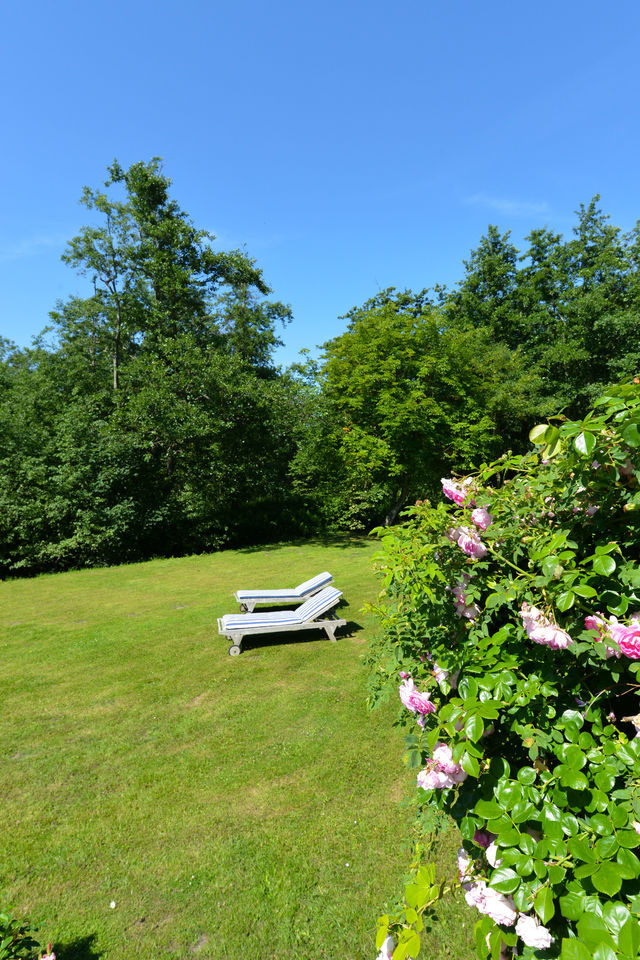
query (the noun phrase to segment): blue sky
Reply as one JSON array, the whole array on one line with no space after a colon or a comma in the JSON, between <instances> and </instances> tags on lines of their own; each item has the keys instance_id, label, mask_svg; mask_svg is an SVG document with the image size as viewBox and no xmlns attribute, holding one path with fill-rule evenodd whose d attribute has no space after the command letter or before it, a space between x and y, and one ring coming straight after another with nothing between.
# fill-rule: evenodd
<instances>
[{"instance_id":1,"label":"blue sky","mask_svg":"<svg viewBox=\"0 0 640 960\"><path fill-rule=\"evenodd\" d=\"M345 329L339 316L387 286L418 289L441 281L452 285L462 276L462 262L491 222L511 231L518 244L531 228L546 224L567 235L575 221L573 211L597 192L613 223L629 230L640 216L639 42L640 6L636 0L519 3L505 0L431 2L360 0L228 4L216 0L76 2L8 4L0 25L4 195L0 213L0 334L24 346L44 327L57 299L84 292L84 281L59 261L65 244L88 219L78 202L83 185L99 186L114 156L124 165L160 155L173 182L173 195L198 226L214 232L223 248L246 245L279 299L291 303L295 315L278 360L284 363Z\"/></svg>"}]
</instances>

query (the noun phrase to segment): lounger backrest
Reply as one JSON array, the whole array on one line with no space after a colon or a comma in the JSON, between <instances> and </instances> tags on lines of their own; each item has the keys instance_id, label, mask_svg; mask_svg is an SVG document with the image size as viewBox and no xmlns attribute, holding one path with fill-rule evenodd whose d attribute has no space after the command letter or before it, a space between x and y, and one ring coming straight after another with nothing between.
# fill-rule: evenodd
<instances>
[{"instance_id":1,"label":"lounger backrest","mask_svg":"<svg viewBox=\"0 0 640 960\"><path fill-rule=\"evenodd\" d=\"M316 595L310 598L294 610L296 615L303 623L314 619L320 614L332 608L337 602L342 595L342 592L332 587L327 587Z\"/></svg>"},{"instance_id":2,"label":"lounger backrest","mask_svg":"<svg viewBox=\"0 0 640 960\"><path fill-rule=\"evenodd\" d=\"M300 584L295 588L295 592L302 598L316 591L330 583L333 579L331 574L326 571L319 574L313 578Z\"/></svg>"}]
</instances>

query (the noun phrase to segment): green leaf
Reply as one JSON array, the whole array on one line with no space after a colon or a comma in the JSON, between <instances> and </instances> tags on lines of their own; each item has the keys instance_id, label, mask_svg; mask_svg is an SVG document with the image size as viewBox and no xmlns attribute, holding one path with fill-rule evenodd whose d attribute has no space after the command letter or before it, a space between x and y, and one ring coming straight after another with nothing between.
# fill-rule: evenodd
<instances>
[{"instance_id":1,"label":"green leaf","mask_svg":"<svg viewBox=\"0 0 640 960\"><path fill-rule=\"evenodd\" d=\"M618 944L621 951L628 956L632 957L636 957L640 949L640 926L635 918L630 917L622 927L618 935Z\"/></svg>"},{"instance_id":2,"label":"green leaf","mask_svg":"<svg viewBox=\"0 0 640 960\"><path fill-rule=\"evenodd\" d=\"M534 768L528 767L521 767L517 774L517 779L522 783L526 785L532 785L535 781L537 777L537 772Z\"/></svg>"},{"instance_id":3,"label":"green leaf","mask_svg":"<svg viewBox=\"0 0 640 960\"><path fill-rule=\"evenodd\" d=\"M622 884L622 880L616 865L609 862L603 862L598 868L591 877L591 881L596 889L603 893L614 895L620 890Z\"/></svg>"},{"instance_id":4,"label":"green leaf","mask_svg":"<svg viewBox=\"0 0 640 960\"><path fill-rule=\"evenodd\" d=\"M604 576L609 576L616 570L616 561L611 557L606 555L602 555L594 558L592 565L594 572Z\"/></svg>"},{"instance_id":5,"label":"green leaf","mask_svg":"<svg viewBox=\"0 0 640 960\"><path fill-rule=\"evenodd\" d=\"M534 909L544 924L551 920L555 913L555 907L551 891L548 886L543 886L538 892L534 899Z\"/></svg>"},{"instance_id":6,"label":"green leaf","mask_svg":"<svg viewBox=\"0 0 640 960\"><path fill-rule=\"evenodd\" d=\"M567 766L563 766L561 777L560 776L561 782L564 786L577 790L584 790L589 785L586 777L581 771L573 769Z\"/></svg>"},{"instance_id":7,"label":"green leaf","mask_svg":"<svg viewBox=\"0 0 640 960\"><path fill-rule=\"evenodd\" d=\"M591 826L595 832L602 836L607 836L613 833L613 825L609 817L599 813L591 817ZM640 841L637 834L636 836L636 842Z\"/></svg>"},{"instance_id":8,"label":"green leaf","mask_svg":"<svg viewBox=\"0 0 640 960\"><path fill-rule=\"evenodd\" d=\"M626 906L622 903L614 901L609 901L604 904L603 913L604 920L608 928L614 936L617 936L622 928L630 917L630 913Z\"/></svg>"},{"instance_id":9,"label":"green leaf","mask_svg":"<svg viewBox=\"0 0 640 960\"><path fill-rule=\"evenodd\" d=\"M602 837L596 842L595 847L596 852L599 858L603 860L611 859L615 854L619 848L619 843L615 836L605 836L607 837Z\"/></svg>"},{"instance_id":10,"label":"green leaf","mask_svg":"<svg viewBox=\"0 0 640 960\"><path fill-rule=\"evenodd\" d=\"M556 600L556 607L562 612L569 610L574 605L575 595L573 591L568 590L561 593Z\"/></svg>"},{"instance_id":11,"label":"green leaf","mask_svg":"<svg viewBox=\"0 0 640 960\"><path fill-rule=\"evenodd\" d=\"M596 445L596 439L593 434L586 432L582 432L574 439L574 446L579 453L587 456L591 455Z\"/></svg>"},{"instance_id":12,"label":"green leaf","mask_svg":"<svg viewBox=\"0 0 640 960\"><path fill-rule=\"evenodd\" d=\"M470 715L465 724L465 736L473 742L477 742L481 737L484 731L484 725L482 719L477 715Z\"/></svg>"},{"instance_id":13,"label":"green leaf","mask_svg":"<svg viewBox=\"0 0 640 960\"><path fill-rule=\"evenodd\" d=\"M617 851L616 860L620 870L620 874L623 879L634 879L640 876L640 861L636 855L629 849L622 848Z\"/></svg>"},{"instance_id":14,"label":"green leaf","mask_svg":"<svg viewBox=\"0 0 640 960\"><path fill-rule=\"evenodd\" d=\"M487 800L481 799L476 802L474 812L479 816L486 820L492 820L502 816L502 810L495 800Z\"/></svg>"},{"instance_id":15,"label":"green leaf","mask_svg":"<svg viewBox=\"0 0 640 960\"><path fill-rule=\"evenodd\" d=\"M529 438L532 443L536 445L543 445L546 441L545 436L550 424L539 424L532 428L529 433Z\"/></svg>"},{"instance_id":16,"label":"green leaf","mask_svg":"<svg viewBox=\"0 0 640 960\"><path fill-rule=\"evenodd\" d=\"M640 430L637 423L632 423L624 430L622 435L627 444L631 447L635 447L640 446Z\"/></svg>"},{"instance_id":17,"label":"green leaf","mask_svg":"<svg viewBox=\"0 0 640 960\"><path fill-rule=\"evenodd\" d=\"M583 598L591 598L597 596L597 592L594 588L587 584L578 584L573 586L574 593Z\"/></svg>"},{"instance_id":18,"label":"green leaf","mask_svg":"<svg viewBox=\"0 0 640 960\"><path fill-rule=\"evenodd\" d=\"M504 894L509 894L516 890L520 884L521 880L514 870L508 867L498 867L493 873L489 881L489 885L493 888Z\"/></svg>"},{"instance_id":19,"label":"green leaf","mask_svg":"<svg viewBox=\"0 0 640 960\"><path fill-rule=\"evenodd\" d=\"M588 948L594 949L602 943L615 948L615 943L611 934L603 921L592 913L585 913L579 920L577 924L577 932L579 937Z\"/></svg>"},{"instance_id":20,"label":"green leaf","mask_svg":"<svg viewBox=\"0 0 640 960\"><path fill-rule=\"evenodd\" d=\"M460 761L462 769L468 774L474 777L479 777L480 772L480 768L478 760L467 752L465 752L462 757L461 761Z\"/></svg>"},{"instance_id":21,"label":"green leaf","mask_svg":"<svg viewBox=\"0 0 640 960\"><path fill-rule=\"evenodd\" d=\"M583 913L585 908L584 901L585 899L583 894L579 894L575 892L570 892L564 896L560 897L558 901L562 915L569 920L576 921Z\"/></svg>"},{"instance_id":22,"label":"green leaf","mask_svg":"<svg viewBox=\"0 0 640 960\"><path fill-rule=\"evenodd\" d=\"M592 954L580 940L573 938L563 938L562 943L562 951L560 956L560 960L592 960Z\"/></svg>"},{"instance_id":23,"label":"green leaf","mask_svg":"<svg viewBox=\"0 0 640 960\"><path fill-rule=\"evenodd\" d=\"M640 845L640 837L635 830L619 830L616 834L620 846L633 849Z\"/></svg>"},{"instance_id":24,"label":"green leaf","mask_svg":"<svg viewBox=\"0 0 640 960\"><path fill-rule=\"evenodd\" d=\"M618 960L618 954L616 950L603 942L594 948L593 953L593 960Z\"/></svg>"}]
</instances>

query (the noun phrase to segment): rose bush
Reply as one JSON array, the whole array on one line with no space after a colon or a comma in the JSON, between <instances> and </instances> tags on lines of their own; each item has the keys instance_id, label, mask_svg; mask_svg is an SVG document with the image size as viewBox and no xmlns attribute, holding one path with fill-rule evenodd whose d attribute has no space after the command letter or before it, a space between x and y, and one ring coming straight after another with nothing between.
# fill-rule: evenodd
<instances>
[{"instance_id":1,"label":"rose bush","mask_svg":"<svg viewBox=\"0 0 640 960\"><path fill-rule=\"evenodd\" d=\"M385 630L371 655L371 702L401 693L402 722L408 725L406 762L417 770L417 802L421 809L431 806L453 817L460 829L459 877L467 901L477 909L476 942L478 958L560 957L564 960L640 958L640 720L640 537L640 380L608 389L581 422L558 418L531 431L536 450L523 457L508 455L463 479L443 479L443 503L418 503L402 526L381 531L384 589L377 610ZM429 914L444 888L417 857L400 907L379 920L377 949L394 960L419 956Z\"/></svg>"}]
</instances>

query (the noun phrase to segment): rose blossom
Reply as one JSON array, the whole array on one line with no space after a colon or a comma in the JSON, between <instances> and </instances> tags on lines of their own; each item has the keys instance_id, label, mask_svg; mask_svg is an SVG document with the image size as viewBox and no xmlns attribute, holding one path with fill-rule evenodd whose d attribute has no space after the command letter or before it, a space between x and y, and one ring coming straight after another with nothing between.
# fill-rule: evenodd
<instances>
[{"instance_id":1,"label":"rose blossom","mask_svg":"<svg viewBox=\"0 0 640 960\"><path fill-rule=\"evenodd\" d=\"M525 601L522 605L520 614L526 632L530 639L539 644L548 646L552 649L566 649L573 641L567 632L559 628L557 624L550 620L536 607L530 607Z\"/></svg>"},{"instance_id":2,"label":"rose blossom","mask_svg":"<svg viewBox=\"0 0 640 960\"><path fill-rule=\"evenodd\" d=\"M460 506L464 504L468 496L469 492L467 488L471 482L469 479L458 482L450 478L442 478L441 481L444 495Z\"/></svg>"},{"instance_id":3,"label":"rose blossom","mask_svg":"<svg viewBox=\"0 0 640 960\"><path fill-rule=\"evenodd\" d=\"M456 614L461 617L465 617L470 620L476 620L481 611L476 602L471 605L467 604L466 587L470 579L469 573L463 573L462 579L450 590L454 597L454 602L456 609Z\"/></svg>"},{"instance_id":4,"label":"rose blossom","mask_svg":"<svg viewBox=\"0 0 640 960\"><path fill-rule=\"evenodd\" d=\"M486 850L497 837L497 835L485 830L475 830L473 841L476 843L482 848Z\"/></svg>"},{"instance_id":5,"label":"rose blossom","mask_svg":"<svg viewBox=\"0 0 640 960\"><path fill-rule=\"evenodd\" d=\"M451 747L438 742L433 752L433 758L427 762L427 766L417 775L417 785L425 790L432 789L448 789L462 782L467 778L467 774L462 768L460 764L453 761Z\"/></svg>"},{"instance_id":6,"label":"rose blossom","mask_svg":"<svg viewBox=\"0 0 640 960\"><path fill-rule=\"evenodd\" d=\"M497 856L498 849L495 840L488 844L490 845L486 848L485 853L487 860L491 866L495 868L499 867L503 860Z\"/></svg>"},{"instance_id":7,"label":"rose blossom","mask_svg":"<svg viewBox=\"0 0 640 960\"><path fill-rule=\"evenodd\" d=\"M434 712L436 708L434 704L430 701L430 694L427 692L421 692L416 689L414 681L410 678L404 680L399 689L399 695L402 702L407 709L414 713L427 714Z\"/></svg>"},{"instance_id":8,"label":"rose blossom","mask_svg":"<svg viewBox=\"0 0 640 960\"><path fill-rule=\"evenodd\" d=\"M515 929L517 934L523 941L525 945L537 949L548 949L555 941L547 928L541 925L535 917L524 914L520 914Z\"/></svg>"},{"instance_id":9,"label":"rose blossom","mask_svg":"<svg viewBox=\"0 0 640 960\"><path fill-rule=\"evenodd\" d=\"M483 880L479 880L472 884L467 884L468 888L465 893L465 900L470 906L474 906L482 913L491 917L496 923L506 926L512 926L516 919L517 913L513 899L502 894L492 888Z\"/></svg>"},{"instance_id":10,"label":"rose blossom","mask_svg":"<svg viewBox=\"0 0 640 960\"><path fill-rule=\"evenodd\" d=\"M487 549L475 531L467 527L463 526L458 528L459 534L457 541L457 545L468 555L477 559L481 559L487 554Z\"/></svg>"},{"instance_id":11,"label":"rose blossom","mask_svg":"<svg viewBox=\"0 0 640 960\"><path fill-rule=\"evenodd\" d=\"M484 532L494 521L493 515L488 512L486 508L482 507L481 508L477 508L472 511L471 518L474 524Z\"/></svg>"},{"instance_id":12,"label":"rose blossom","mask_svg":"<svg viewBox=\"0 0 640 960\"><path fill-rule=\"evenodd\" d=\"M392 956L396 945L394 940L391 936L387 936L381 947L377 960L392 960Z\"/></svg>"},{"instance_id":13,"label":"rose blossom","mask_svg":"<svg viewBox=\"0 0 640 960\"><path fill-rule=\"evenodd\" d=\"M618 645L619 649L607 647L606 652L607 657L614 655L619 657L621 652L631 659L640 659L640 616L634 614L627 625L618 622L617 618L612 616L609 620L604 619L600 613L596 613L585 618L585 629L598 631L598 640L610 639Z\"/></svg>"},{"instance_id":14,"label":"rose blossom","mask_svg":"<svg viewBox=\"0 0 640 960\"><path fill-rule=\"evenodd\" d=\"M609 629L609 634L612 640L618 644L621 652L631 659L640 659L640 619L632 619L628 626L618 623L612 624Z\"/></svg>"},{"instance_id":15,"label":"rose blossom","mask_svg":"<svg viewBox=\"0 0 640 960\"><path fill-rule=\"evenodd\" d=\"M460 670L455 671L452 675L448 670L442 668L434 661L433 671L436 681L441 690L443 689L443 685L447 682L452 690L456 690Z\"/></svg>"}]
</instances>

